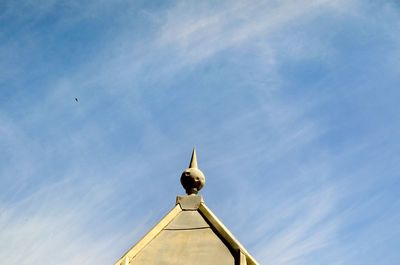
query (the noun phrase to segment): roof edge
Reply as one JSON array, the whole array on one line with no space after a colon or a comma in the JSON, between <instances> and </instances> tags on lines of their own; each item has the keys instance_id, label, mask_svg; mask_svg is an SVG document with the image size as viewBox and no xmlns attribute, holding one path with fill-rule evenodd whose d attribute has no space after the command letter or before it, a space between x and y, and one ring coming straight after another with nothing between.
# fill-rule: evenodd
<instances>
[{"instance_id":1,"label":"roof edge","mask_svg":"<svg viewBox=\"0 0 400 265\"><path fill-rule=\"evenodd\" d=\"M226 227L206 205L203 201L199 206L198 211L200 211L204 216L211 224L217 231L223 239L225 239L232 247L234 249L245 255L246 259L248 265L259 265L258 263L248 252Z\"/></svg>"},{"instance_id":2,"label":"roof edge","mask_svg":"<svg viewBox=\"0 0 400 265\"><path fill-rule=\"evenodd\" d=\"M179 214L182 210L181 206L178 203L173 209L164 216L160 222L159 222L144 236L131 248L113 265L122 265L129 264L130 260L134 257L149 243Z\"/></svg>"},{"instance_id":3,"label":"roof edge","mask_svg":"<svg viewBox=\"0 0 400 265\"><path fill-rule=\"evenodd\" d=\"M175 207L171 210L146 234L117 261L113 265L128 265L131 260L147 245L176 217L183 211L196 211L200 212L213 229L214 228L221 238L225 240L239 255L239 264L242 265L260 265L259 264L240 243L228 229L205 204L201 196L197 195L191 195L187 196L178 196Z\"/></svg>"}]
</instances>

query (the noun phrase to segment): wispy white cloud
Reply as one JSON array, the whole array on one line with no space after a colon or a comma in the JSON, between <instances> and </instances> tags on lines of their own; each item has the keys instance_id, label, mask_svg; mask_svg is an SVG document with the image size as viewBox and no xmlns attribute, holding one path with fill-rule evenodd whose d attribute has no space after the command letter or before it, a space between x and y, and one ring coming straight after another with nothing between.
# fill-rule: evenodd
<instances>
[{"instance_id":1,"label":"wispy white cloud","mask_svg":"<svg viewBox=\"0 0 400 265\"><path fill-rule=\"evenodd\" d=\"M345 222L356 218L341 209L344 199L349 197L349 188L357 182L345 182L334 174L345 174L335 168L346 167L345 161L370 149L366 139L348 148L346 154L331 154L319 141L330 128L312 115L321 106L321 98L300 97L295 101L281 93L285 78L279 68L282 54L299 61L309 58L325 60L340 55L333 44L324 41L308 32L326 14L346 17L358 14L356 1L240 1L222 2L212 6L204 2L178 2L161 11L143 8L140 12L154 29L142 38L134 38L133 22L127 18L132 10L120 11L128 24L100 46L95 46L96 55L59 76L49 76L39 100L27 100L28 105L16 104L14 110L19 116L2 109L0 117L0 141L5 159L1 169L2 179L10 185L6 191L7 197L0 205L0 259L7 264L21 263L30 264L56 262L62 264L110 264L173 204L173 196L179 192L177 167L186 166L184 148L190 148L194 141L200 148L200 162L209 178L204 192L207 202L249 248L263 264L304 264L323 249L335 248L336 253L340 252L338 235ZM205 100L195 100L208 92L185 87L181 76L206 75L200 67L220 57L237 57L244 62L249 51L251 63L240 62L248 73L243 74L244 91L235 96L216 89L212 96L203 98L216 101L226 113L207 116L206 109L216 107ZM23 50L28 54L41 48L36 45L19 47L11 42L0 50L7 60L0 68L6 69L6 80L17 79L25 70L9 52ZM77 16L69 15L58 27L70 27L88 17L102 16L112 2L103 1L97 10L97 4L82 7L77 3L70 4L72 9L81 9ZM32 13L34 20L54 11L57 2L48 1ZM173 116L173 128L161 125L166 112ZM352 180L362 178L369 170L353 171ZM299 24L305 33L289 36ZM237 98L250 98L246 104L237 103ZM8 16L15 11L11 7L2 16ZM202 78L194 78L185 82L194 84ZM348 264L349 257L334 262ZM196 111L200 114L196 122L191 121ZM231 71L226 75L235 75L240 71ZM332 95L321 94L327 101ZM34 44L36 32L30 36Z\"/></svg>"},{"instance_id":2,"label":"wispy white cloud","mask_svg":"<svg viewBox=\"0 0 400 265\"><path fill-rule=\"evenodd\" d=\"M269 231L279 231L274 234L260 239L257 252L261 259L276 264L303 264L301 261L318 250L326 247L335 240L335 234L340 223L340 219L337 217L330 219L334 210L335 200L335 196L334 191L324 190L323 188L313 194L297 200L284 201L275 205L277 209L275 215L269 214L266 223Z\"/></svg>"},{"instance_id":3,"label":"wispy white cloud","mask_svg":"<svg viewBox=\"0 0 400 265\"><path fill-rule=\"evenodd\" d=\"M285 29L289 23L300 23L309 22L314 18L319 16L325 12L332 12L337 13L344 9L346 4L342 1L309 1L305 2L293 1L276 2L272 1L240 1L236 2L227 2L221 3L215 7L211 8L203 3L196 4L183 2L176 5L173 9L169 10L166 17L166 21L161 30L160 39L156 42L161 46L166 45L177 52L180 61L185 64L190 62L195 63L208 58L226 49L233 48L238 48L256 44L260 42L267 43L270 38L273 39L272 34ZM292 44L291 47L296 47L296 44Z\"/></svg>"},{"instance_id":4,"label":"wispy white cloud","mask_svg":"<svg viewBox=\"0 0 400 265\"><path fill-rule=\"evenodd\" d=\"M4 262L12 264L24 263L33 264L38 262L49 263L56 261L61 264L74 264L111 263L117 254L113 250L112 246L117 241L123 241L128 239L127 237L135 238L142 228L139 218L135 221L136 229L128 228L124 234L118 232L110 233L110 222L101 215L101 211L108 212L112 211L105 202L108 197L109 192L101 185L92 184L88 186L75 181L63 181L55 184L45 185L33 194L27 197L21 202L2 205L0 221L1 225L0 235L2 239L0 256ZM91 223L97 223L96 218L103 218L95 227L91 227ZM118 219L118 213L112 215L114 219ZM99 260L99 253L105 253L100 257L105 260Z\"/></svg>"}]
</instances>

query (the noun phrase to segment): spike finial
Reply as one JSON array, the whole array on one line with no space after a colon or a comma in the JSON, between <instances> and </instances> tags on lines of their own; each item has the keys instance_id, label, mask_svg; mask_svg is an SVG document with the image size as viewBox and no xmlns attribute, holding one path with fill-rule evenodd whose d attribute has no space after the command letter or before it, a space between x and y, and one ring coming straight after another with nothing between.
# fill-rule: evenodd
<instances>
[{"instance_id":1,"label":"spike finial","mask_svg":"<svg viewBox=\"0 0 400 265\"><path fill-rule=\"evenodd\" d=\"M191 159L189 166L189 168L196 168L198 169L197 157L196 153L196 149L194 147L193 149Z\"/></svg>"},{"instance_id":2,"label":"spike finial","mask_svg":"<svg viewBox=\"0 0 400 265\"><path fill-rule=\"evenodd\" d=\"M197 149L193 148L191 159L189 166L182 174L180 179L181 183L186 191L187 195L197 194L200 189L204 186L205 182L205 177L201 170L198 167L197 159L196 150Z\"/></svg>"}]
</instances>

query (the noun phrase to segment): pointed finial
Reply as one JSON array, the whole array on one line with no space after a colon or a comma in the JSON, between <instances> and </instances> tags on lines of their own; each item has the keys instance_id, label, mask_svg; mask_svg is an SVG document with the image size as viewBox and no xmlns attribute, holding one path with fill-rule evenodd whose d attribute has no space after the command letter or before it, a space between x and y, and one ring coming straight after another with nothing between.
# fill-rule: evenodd
<instances>
[{"instance_id":1,"label":"pointed finial","mask_svg":"<svg viewBox=\"0 0 400 265\"><path fill-rule=\"evenodd\" d=\"M182 174L180 180L185 190L188 195L197 194L200 189L204 186L205 182L205 177L201 170L198 167L196 151L195 147L192 153L191 160L189 166Z\"/></svg>"},{"instance_id":2,"label":"pointed finial","mask_svg":"<svg viewBox=\"0 0 400 265\"><path fill-rule=\"evenodd\" d=\"M191 159L189 166L189 168L198 168L197 157L196 153L196 149L194 147L193 149Z\"/></svg>"}]
</instances>

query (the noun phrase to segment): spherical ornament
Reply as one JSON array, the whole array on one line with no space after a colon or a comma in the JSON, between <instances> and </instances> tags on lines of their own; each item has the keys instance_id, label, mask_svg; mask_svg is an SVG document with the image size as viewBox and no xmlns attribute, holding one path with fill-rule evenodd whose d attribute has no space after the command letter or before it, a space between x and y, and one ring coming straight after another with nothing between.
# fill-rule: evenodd
<instances>
[{"instance_id":1,"label":"spherical ornament","mask_svg":"<svg viewBox=\"0 0 400 265\"><path fill-rule=\"evenodd\" d=\"M205 177L203 173L197 168L187 168L182 174L180 179L181 183L186 191L187 194L189 195L193 194L197 194L200 189L204 186L205 182Z\"/></svg>"}]
</instances>

